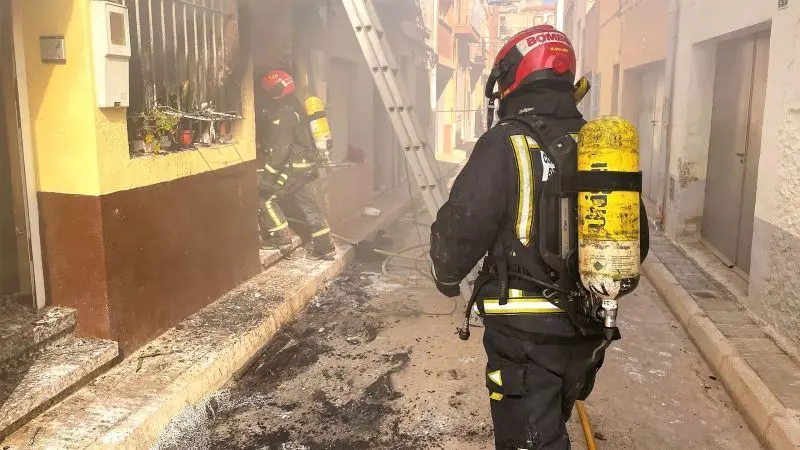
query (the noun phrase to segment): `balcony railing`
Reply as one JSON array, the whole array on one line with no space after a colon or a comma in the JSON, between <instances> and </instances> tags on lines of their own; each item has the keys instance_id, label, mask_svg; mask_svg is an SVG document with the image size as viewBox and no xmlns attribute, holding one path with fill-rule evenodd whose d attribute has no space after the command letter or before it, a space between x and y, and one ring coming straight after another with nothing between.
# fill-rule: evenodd
<instances>
[{"instance_id":1,"label":"balcony railing","mask_svg":"<svg viewBox=\"0 0 800 450\"><path fill-rule=\"evenodd\" d=\"M461 4L455 29L456 34L461 38L466 38L475 41L480 40L480 30L483 29L487 19L487 13L485 6L481 0L463 0Z\"/></svg>"}]
</instances>

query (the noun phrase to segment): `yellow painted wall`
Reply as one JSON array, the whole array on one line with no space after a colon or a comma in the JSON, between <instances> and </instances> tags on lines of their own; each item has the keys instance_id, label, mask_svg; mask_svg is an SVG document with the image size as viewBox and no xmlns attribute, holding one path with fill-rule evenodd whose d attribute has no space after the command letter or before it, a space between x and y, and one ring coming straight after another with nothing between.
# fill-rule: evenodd
<instances>
[{"instance_id":1,"label":"yellow painted wall","mask_svg":"<svg viewBox=\"0 0 800 450\"><path fill-rule=\"evenodd\" d=\"M100 194L100 188L93 80L88 20L88 1L68 1L48 2L48 7L42 7L41 3L22 0L13 0L13 7L21 11L23 32L31 126L38 178L37 182L39 191L91 194ZM66 42L67 64L61 65L43 64L40 57L39 36L64 35Z\"/></svg>"},{"instance_id":2,"label":"yellow painted wall","mask_svg":"<svg viewBox=\"0 0 800 450\"><path fill-rule=\"evenodd\" d=\"M251 69L243 83L243 108L245 120L234 129L237 144L206 149L130 159L128 146L126 111L122 109L100 110L96 105L89 7L87 0L64 0L49 2L45 9L37 2L12 0L15 8L20 8L24 38L24 54L27 67L30 116L37 170L38 191L91 195L101 195L164 182L252 160L255 156L255 133ZM40 60L39 36L64 35L68 63L62 65L46 64Z\"/></svg>"}]
</instances>

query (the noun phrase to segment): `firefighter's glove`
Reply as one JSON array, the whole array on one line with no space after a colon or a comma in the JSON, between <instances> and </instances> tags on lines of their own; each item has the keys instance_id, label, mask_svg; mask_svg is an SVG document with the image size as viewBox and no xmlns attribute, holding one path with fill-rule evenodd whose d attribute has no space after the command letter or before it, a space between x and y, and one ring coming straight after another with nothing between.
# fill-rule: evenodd
<instances>
[{"instance_id":1,"label":"firefighter's glove","mask_svg":"<svg viewBox=\"0 0 800 450\"><path fill-rule=\"evenodd\" d=\"M282 191L285 187L288 180L288 175L274 168L268 164L266 164L264 170L260 171L259 190L263 193L269 193L273 194Z\"/></svg>"},{"instance_id":2,"label":"firefighter's glove","mask_svg":"<svg viewBox=\"0 0 800 450\"><path fill-rule=\"evenodd\" d=\"M460 287L460 283L451 283L443 282L439 281L436 275L435 270L433 264L431 264L431 274L433 278L438 291L442 294L450 298L459 296L461 294Z\"/></svg>"}]
</instances>

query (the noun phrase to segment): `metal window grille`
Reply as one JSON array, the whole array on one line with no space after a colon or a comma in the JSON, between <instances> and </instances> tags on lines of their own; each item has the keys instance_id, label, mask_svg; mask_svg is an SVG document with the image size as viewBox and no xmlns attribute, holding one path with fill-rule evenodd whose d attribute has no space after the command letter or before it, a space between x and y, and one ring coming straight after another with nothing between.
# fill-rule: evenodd
<instances>
[{"instance_id":1,"label":"metal window grille","mask_svg":"<svg viewBox=\"0 0 800 450\"><path fill-rule=\"evenodd\" d=\"M239 54L238 9L237 0L126 0L131 24L133 51L131 63L131 112L136 113L165 106L188 115L207 109L238 114L241 110L242 59Z\"/></svg>"}]
</instances>

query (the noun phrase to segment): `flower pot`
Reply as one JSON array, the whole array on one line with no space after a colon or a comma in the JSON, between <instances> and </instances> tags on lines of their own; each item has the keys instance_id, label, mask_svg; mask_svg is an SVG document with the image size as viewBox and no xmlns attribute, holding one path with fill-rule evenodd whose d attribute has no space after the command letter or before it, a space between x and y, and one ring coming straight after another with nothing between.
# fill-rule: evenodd
<instances>
[{"instance_id":1,"label":"flower pot","mask_svg":"<svg viewBox=\"0 0 800 450\"><path fill-rule=\"evenodd\" d=\"M191 130L185 130L180 133L180 137L179 141L181 146L187 148L191 147L193 143L193 135Z\"/></svg>"},{"instance_id":2,"label":"flower pot","mask_svg":"<svg viewBox=\"0 0 800 450\"><path fill-rule=\"evenodd\" d=\"M159 146L162 150L166 150L171 148L172 144L172 140L169 135L163 135L159 137Z\"/></svg>"}]
</instances>

